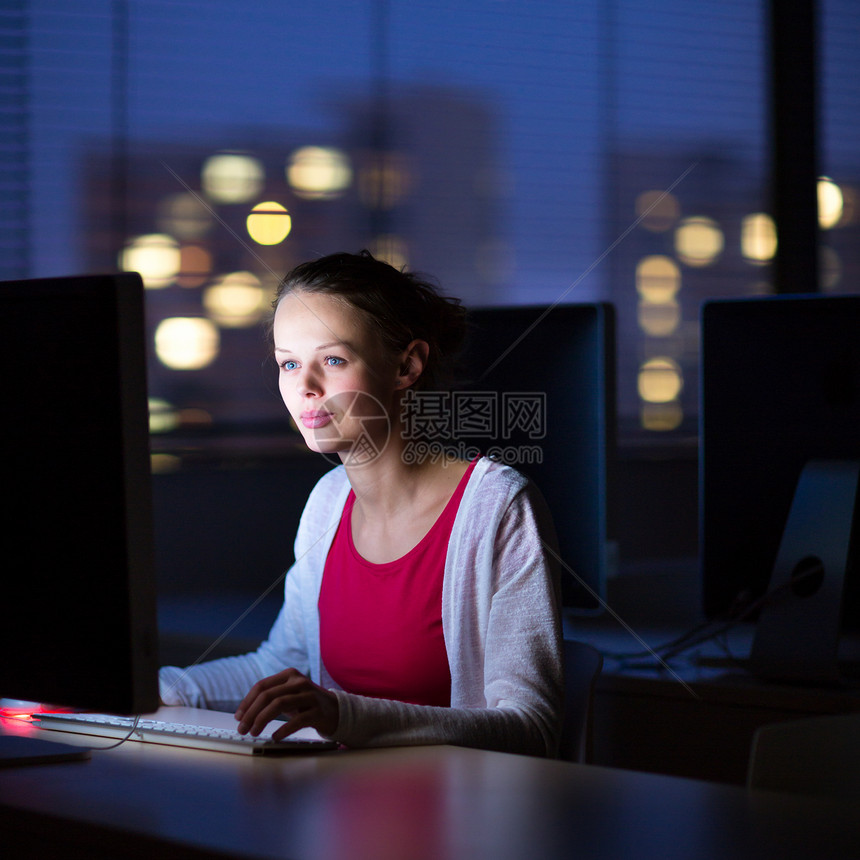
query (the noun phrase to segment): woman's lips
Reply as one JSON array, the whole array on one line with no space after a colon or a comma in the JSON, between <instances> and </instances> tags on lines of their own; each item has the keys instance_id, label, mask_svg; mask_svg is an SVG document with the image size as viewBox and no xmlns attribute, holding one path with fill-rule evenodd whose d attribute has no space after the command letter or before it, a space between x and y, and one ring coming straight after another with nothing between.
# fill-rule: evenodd
<instances>
[{"instance_id":1,"label":"woman's lips","mask_svg":"<svg viewBox=\"0 0 860 860\"><path fill-rule=\"evenodd\" d=\"M318 429L330 423L333 417L333 413L325 411L313 411L311 412L305 412L301 414L300 419L303 425L309 429Z\"/></svg>"}]
</instances>

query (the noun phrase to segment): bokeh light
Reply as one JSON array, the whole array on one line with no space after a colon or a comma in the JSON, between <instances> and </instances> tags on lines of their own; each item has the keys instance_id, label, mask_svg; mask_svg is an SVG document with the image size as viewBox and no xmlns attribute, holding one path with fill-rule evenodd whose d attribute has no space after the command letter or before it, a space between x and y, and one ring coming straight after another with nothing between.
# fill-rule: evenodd
<instances>
[{"instance_id":1,"label":"bokeh light","mask_svg":"<svg viewBox=\"0 0 860 860\"><path fill-rule=\"evenodd\" d=\"M777 249L777 235L775 223L770 215L763 213L754 213L743 217L741 225L741 250L744 257L754 263L764 263L773 259Z\"/></svg>"},{"instance_id":2,"label":"bokeh light","mask_svg":"<svg viewBox=\"0 0 860 860\"><path fill-rule=\"evenodd\" d=\"M169 432L175 429L179 424L179 419L175 407L166 400L159 398L149 398L148 402L149 414L149 427L150 433L156 434Z\"/></svg>"},{"instance_id":3,"label":"bokeh light","mask_svg":"<svg viewBox=\"0 0 860 860\"><path fill-rule=\"evenodd\" d=\"M640 423L644 430L654 432L667 432L677 429L683 421L684 413L681 405L677 400L666 403L643 403L640 412Z\"/></svg>"},{"instance_id":4,"label":"bokeh light","mask_svg":"<svg viewBox=\"0 0 860 860\"><path fill-rule=\"evenodd\" d=\"M252 272L242 271L228 274L206 289L203 295L203 303L209 317L222 327L239 328L255 325L271 308L271 298L268 291L263 288L259 279Z\"/></svg>"},{"instance_id":5,"label":"bokeh light","mask_svg":"<svg viewBox=\"0 0 860 860\"><path fill-rule=\"evenodd\" d=\"M177 370L196 370L207 366L213 362L219 353L220 345L220 336L217 326L208 319L200 317L172 317L163 320L158 326L155 333L155 349L158 359L167 367Z\"/></svg>"},{"instance_id":6,"label":"bokeh light","mask_svg":"<svg viewBox=\"0 0 860 860\"><path fill-rule=\"evenodd\" d=\"M714 263L721 253L724 247L724 239L723 232L713 219L701 216L695 216L683 220L675 232L675 248L678 258L687 265L693 267L702 267Z\"/></svg>"},{"instance_id":7,"label":"bokeh light","mask_svg":"<svg viewBox=\"0 0 860 860\"><path fill-rule=\"evenodd\" d=\"M640 260L636 268L636 288L643 299L653 304L665 303L673 301L681 286L681 273L677 264L669 257L662 255L651 255Z\"/></svg>"},{"instance_id":8,"label":"bokeh light","mask_svg":"<svg viewBox=\"0 0 860 860\"><path fill-rule=\"evenodd\" d=\"M303 199L330 199L341 195L352 184L352 170L347 155L339 149L311 146L306 146L294 151L289 159L286 170L287 181L295 194Z\"/></svg>"},{"instance_id":9,"label":"bokeh light","mask_svg":"<svg viewBox=\"0 0 860 860\"><path fill-rule=\"evenodd\" d=\"M652 337L668 337L676 332L681 322L681 309L679 304L675 301L656 303L641 301L637 308L637 319L640 329L646 334Z\"/></svg>"},{"instance_id":10,"label":"bokeh light","mask_svg":"<svg viewBox=\"0 0 860 860\"><path fill-rule=\"evenodd\" d=\"M654 357L644 362L640 368L638 378L638 391L641 399L649 403L666 403L677 399L683 387L682 371L677 362L668 357Z\"/></svg>"},{"instance_id":11,"label":"bokeh light","mask_svg":"<svg viewBox=\"0 0 860 860\"><path fill-rule=\"evenodd\" d=\"M657 190L650 190L642 193L637 197L635 207L636 215L640 220L641 226L653 232L664 232L672 227L680 216L680 205L676 197L669 192Z\"/></svg>"},{"instance_id":12,"label":"bokeh light","mask_svg":"<svg viewBox=\"0 0 860 860\"><path fill-rule=\"evenodd\" d=\"M176 277L176 282L180 287L193 288L201 286L209 279L212 268L212 256L208 249L200 245L194 244L183 244L180 249L180 270Z\"/></svg>"},{"instance_id":13,"label":"bokeh light","mask_svg":"<svg viewBox=\"0 0 860 860\"><path fill-rule=\"evenodd\" d=\"M201 176L202 189L208 198L215 202L227 204L245 203L259 195L263 188L265 177L265 170L259 159L249 155L238 153L219 153L208 158L202 167Z\"/></svg>"},{"instance_id":14,"label":"bokeh light","mask_svg":"<svg viewBox=\"0 0 860 860\"><path fill-rule=\"evenodd\" d=\"M839 186L827 177L820 177L817 187L819 225L823 229L830 229L836 226L841 221L843 214L843 195Z\"/></svg>"},{"instance_id":15,"label":"bokeh light","mask_svg":"<svg viewBox=\"0 0 860 860\"><path fill-rule=\"evenodd\" d=\"M292 220L286 208L279 203L272 201L266 201L256 205L246 219L246 225L249 236L258 244L266 246L276 245L284 241L291 231L292 225Z\"/></svg>"},{"instance_id":16,"label":"bokeh light","mask_svg":"<svg viewBox=\"0 0 860 860\"><path fill-rule=\"evenodd\" d=\"M177 276L181 265L181 256L178 242L167 234L147 234L135 238L129 241L120 256L120 267L125 271L139 272L146 289L159 289L169 286Z\"/></svg>"},{"instance_id":17,"label":"bokeh light","mask_svg":"<svg viewBox=\"0 0 860 860\"><path fill-rule=\"evenodd\" d=\"M186 192L182 192L170 196L162 200L158 207L157 222L160 230L182 240L193 240L202 238L211 230L213 223L213 217L211 212L204 202L196 195Z\"/></svg>"}]
</instances>

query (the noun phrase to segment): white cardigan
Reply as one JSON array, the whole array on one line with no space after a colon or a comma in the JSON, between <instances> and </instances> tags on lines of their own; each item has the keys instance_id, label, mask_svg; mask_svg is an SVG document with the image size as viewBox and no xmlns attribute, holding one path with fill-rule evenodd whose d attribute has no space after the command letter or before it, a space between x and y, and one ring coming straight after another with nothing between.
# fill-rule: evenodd
<instances>
[{"instance_id":1,"label":"white cardigan","mask_svg":"<svg viewBox=\"0 0 860 860\"><path fill-rule=\"evenodd\" d=\"M342 691L325 670L320 657L318 599L324 566L350 487L343 466L326 473L312 491L300 521L295 543L295 563L286 575L284 604L267 639L256 652L197 665L185 670L165 666L160 673L161 698L167 704L232 710L255 682L291 666L322 686L337 693L340 721L332 738L348 746L372 746L443 743L549 756L556 755L560 732L563 689L558 570L545 546L556 547L551 519L540 494L518 471L483 457L477 462L464 492L451 534L443 577L442 622L452 681L450 707L423 706L361 696Z\"/></svg>"}]
</instances>

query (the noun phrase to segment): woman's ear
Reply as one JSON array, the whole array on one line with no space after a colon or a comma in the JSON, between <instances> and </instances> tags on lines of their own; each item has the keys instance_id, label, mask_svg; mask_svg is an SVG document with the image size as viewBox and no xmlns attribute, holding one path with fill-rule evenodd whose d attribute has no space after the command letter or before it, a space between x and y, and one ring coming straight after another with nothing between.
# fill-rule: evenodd
<instances>
[{"instance_id":1,"label":"woman's ear","mask_svg":"<svg viewBox=\"0 0 860 860\"><path fill-rule=\"evenodd\" d=\"M423 372L426 366L429 354L429 346L427 342L420 340L414 340L407 347L401 355L398 365L398 370L394 385L399 389L408 388L416 382Z\"/></svg>"}]
</instances>

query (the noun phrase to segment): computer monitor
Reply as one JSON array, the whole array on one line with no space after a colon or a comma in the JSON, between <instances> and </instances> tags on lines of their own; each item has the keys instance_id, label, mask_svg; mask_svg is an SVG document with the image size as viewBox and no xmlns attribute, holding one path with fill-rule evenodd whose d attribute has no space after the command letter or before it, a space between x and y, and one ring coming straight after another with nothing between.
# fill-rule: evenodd
<instances>
[{"instance_id":1,"label":"computer monitor","mask_svg":"<svg viewBox=\"0 0 860 860\"><path fill-rule=\"evenodd\" d=\"M612 507L616 416L615 393L615 314L611 304L585 303L549 306L492 307L472 309L469 314L469 337L461 364L461 375L465 390L453 401L454 434L466 451L471 446L519 469L533 480L546 499L554 518L562 563L563 602L568 609L597 614L604 606L608 569L612 562Z\"/></svg>"},{"instance_id":2,"label":"computer monitor","mask_svg":"<svg viewBox=\"0 0 860 860\"><path fill-rule=\"evenodd\" d=\"M854 517L860 456L860 296L805 295L707 301L702 309L701 387L700 536L704 612L713 619L749 605L761 604L752 657L753 668L762 674L809 681L836 679L836 653L840 629L860 623L860 598L855 560L860 517Z\"/></svg>"},{"instance_id":3,"label":"computer monitor","mask_svg":"<svg viewBox=\"0 0 860 860\"><path fill-rule=\"evenodd\" d=\"M126 274L53 278L0 283L0 353L4 370L3 418L0 424L5 510L1 520L4 569L0 607L0 697L120 714L151 712L157 708L157 635L148 424L143 286L138 274Z\"/></svg>"}]
</instances>

